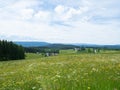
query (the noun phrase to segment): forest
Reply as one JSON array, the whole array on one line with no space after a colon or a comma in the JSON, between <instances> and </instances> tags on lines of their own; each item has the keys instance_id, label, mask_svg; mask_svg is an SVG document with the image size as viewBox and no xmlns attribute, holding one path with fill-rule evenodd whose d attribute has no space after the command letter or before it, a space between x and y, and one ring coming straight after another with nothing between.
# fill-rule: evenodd
<instances>
[{"instance_id":1,"label":"forest","mask_svg":"<svg viewBox=\"0 0 120 90\"><path fill-rule=\"evenodd\" d=\"M13 43L13 42L5 40L0 40L0 61L11 60L25 59L25 52L23 47L19 45Z\"/></svg>"}]
</instances>

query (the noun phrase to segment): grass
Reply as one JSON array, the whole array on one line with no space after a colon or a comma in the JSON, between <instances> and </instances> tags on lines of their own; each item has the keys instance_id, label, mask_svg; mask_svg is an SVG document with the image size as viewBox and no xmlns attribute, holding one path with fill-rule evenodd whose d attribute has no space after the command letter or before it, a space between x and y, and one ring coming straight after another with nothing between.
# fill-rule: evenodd
<instances>
[{"instance_id":1,"label":"grass","mask_svg":"<svg viewBox=\"0 0 120 90\"><path fill-rule=\"evenodd\" d=\"M110 53L92 54L77 54L71 50L68 53L68 50L66 55L64 50L60 52L63 53L58 56L45 57L41 57L41 55L37 54L27 54L27 56L26 60L9 61L1 62L0 63L0 90L120 90L120 53L116 53L114 52Z\"/></svg>"}]
</instances>

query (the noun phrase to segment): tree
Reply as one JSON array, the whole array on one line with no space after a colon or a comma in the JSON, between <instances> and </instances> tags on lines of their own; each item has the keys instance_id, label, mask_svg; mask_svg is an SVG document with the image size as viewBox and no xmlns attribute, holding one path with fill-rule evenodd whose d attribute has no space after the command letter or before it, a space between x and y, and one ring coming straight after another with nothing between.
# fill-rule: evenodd
<instances>
[{"instance_id":1,"label":"tree","mask_svg":"<svg viewBox=\"0 0 120 90\"><path fill-rule=\"evenodd\" d=\"M7 40L0 40L0 60L11 60L24 59L25 58L25 54L24 49L22 46L17 45L12 42L8 42Z\"/></svg>"}]
</instances>

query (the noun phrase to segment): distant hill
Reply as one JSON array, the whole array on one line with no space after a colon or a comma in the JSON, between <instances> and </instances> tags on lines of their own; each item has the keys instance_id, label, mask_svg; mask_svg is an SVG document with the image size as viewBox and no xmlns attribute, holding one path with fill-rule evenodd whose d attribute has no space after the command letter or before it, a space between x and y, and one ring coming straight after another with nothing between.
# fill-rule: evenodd
<instances>
[{"instance_id":1,"label":"distant hill","mask_svg":"<svg viewBox=\"0 0 120 90\"><path fill-rule=\"evenodd\" d=\"M19 45L23 45L22 46L27 48L27 47L40 48L45 48L58 49L72 49L78 47L79 47L79 46L68 44L53 44L45 42L13 42Z\"/></svg>"},{"instance_id":2,"label":"distant hill","mask_svg":"<svg viewBox=\"0 0 120 90\"><path fill-rule=\"evenodd\" d=\"M47 48L60 49L71 49L79 47L79 46L68 44L51 44L46 46Z\"/></svg>"},{"instance_id":3,"label":"distant hill","mask_svg":"<svg viewBox=\"0 0 120 90\"><path fill-rule=\"evenodd\" d=\"M119 49L120 51L120 45L105 45L102 47L109 49Z\"/></svg>"},{"instance_id":4,"label":"distant hill","mask_svg":"<svg viewBox=\"0 0 120 90\"><path fill-rule=\"evenodd\" d=\"M120 51L120 45L103 45L91 44L74 44L74 45L82 47L95 48L99 48L112 49L119 49Z\"/></svg>"},{"instance_id":5,"label":"distant hill","mask_svg":"<svg viewBox=\"0 0 120 90\"><path fill-rule=\"evenodd\" d=\"M22 45L24 47L34 47L45 46L50 45L50 43L44 42L14 42L15 44Z\"/></svg>"},{"instance_id":6,"label":"distant hill","mask_svg":"<svg viewBox=\"0 0 120 90\"><path fill-rule=\"evenodd\" d=\"M69 49L77 47L81 47L90 48L100 48L113 49L119 49L120 51L120 45L104 45L90 44L83 44L85 43L81 44L73 44L75 43L71 44L59 44L55 43L53 44L45 42L13 42L19 45L22 45L24 47L42 47L40 48L44 47L49 48L62 49Z\"/></svg>"}]
</instances>

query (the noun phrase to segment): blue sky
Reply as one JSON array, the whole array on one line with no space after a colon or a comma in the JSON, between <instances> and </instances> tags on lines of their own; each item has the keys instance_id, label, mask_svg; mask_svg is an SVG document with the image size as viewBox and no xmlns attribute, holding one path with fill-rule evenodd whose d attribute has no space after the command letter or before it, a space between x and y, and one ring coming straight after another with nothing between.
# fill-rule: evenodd
<instances>
[{"instance_id":1,"label":"blue sky","mask_svg":"<svg viewBox=\"0 0 120 90\"><path fill-rule=\"evenodd\" d=\"M120 0L0 0L0 39L5 39L15 41L43 41L57 43L83 43L104 44L120 44Z\"/></svg>"}]
</instances>

